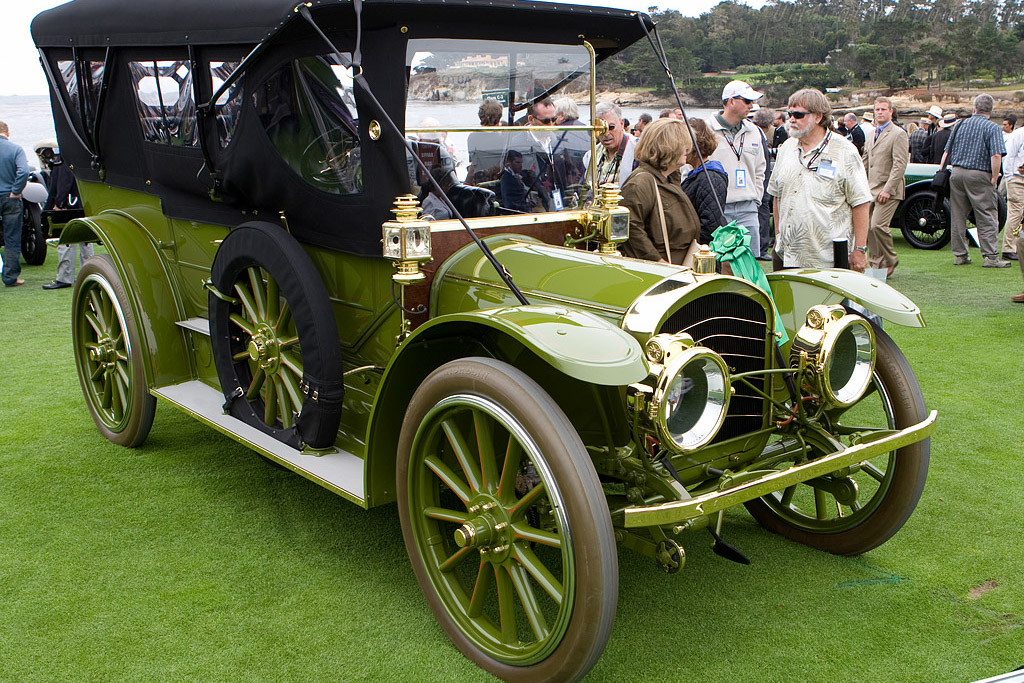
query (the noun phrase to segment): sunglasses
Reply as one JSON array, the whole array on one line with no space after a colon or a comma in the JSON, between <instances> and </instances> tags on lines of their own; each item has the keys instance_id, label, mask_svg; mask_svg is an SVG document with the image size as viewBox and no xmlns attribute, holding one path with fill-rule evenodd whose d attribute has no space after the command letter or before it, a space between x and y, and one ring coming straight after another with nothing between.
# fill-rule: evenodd
<instances>
[{"instance_id":1,"label":"sunglasses","mask_svg":"<svg viewBox=\"0 0 1024 683\"><path fill-rule=\"evenodd\" d=\"M789 110L788 115L793 118L799 120L810 114L812 112L804 111L797 111Z\"/></svg>"},{"instance_id":2,"label":"sunglasses","mask_svg":"<svg viewBox=\"0 0 1024 683\"><path fill-rule=\"evenodd\" d=\"M534 120L540 125L551 125L557 122L557 117L541 118L534 117Z\"/></svg>"},{"instance_id":3,"label":"sunglasses","mask_svg":"<svg viewBox=\"0 0 1024 683\"><path fill-rule=\"evenodd\" d=\"M738 99L742 100L745 104L752 105L754 102L754 100L749 99L739 96L737 96L732 99Z\"/></svg>"}]
</instances>

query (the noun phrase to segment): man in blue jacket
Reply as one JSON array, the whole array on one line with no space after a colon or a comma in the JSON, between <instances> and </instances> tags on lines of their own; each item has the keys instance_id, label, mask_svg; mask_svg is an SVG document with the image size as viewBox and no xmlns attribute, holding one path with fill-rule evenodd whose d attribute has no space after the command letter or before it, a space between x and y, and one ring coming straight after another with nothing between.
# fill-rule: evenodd
<instances>
[{"instance_id":1,"label":"man in blue jacket","mask_svg":"<svg viewBox=\"0 0 1024 683\"><path fill-rule=\"evenodd\" d=\"M29 169L25 153L21 147L9 141L9 126L0 120L0 214L2 218L5 245L4 250L2 281L6 287L15 287L24 284L24 280L19 278L21 270L20 262L22 234L22 203L21 194L27 182Z\"/></svg>"}]
</instances>

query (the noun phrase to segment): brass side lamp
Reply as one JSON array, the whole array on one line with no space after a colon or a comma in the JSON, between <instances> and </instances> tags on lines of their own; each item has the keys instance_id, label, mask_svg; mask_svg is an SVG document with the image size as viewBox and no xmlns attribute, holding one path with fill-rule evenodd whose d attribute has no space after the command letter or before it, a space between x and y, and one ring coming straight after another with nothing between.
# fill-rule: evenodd
<instances>
[{"instance_id":1,"label":"brass side lamp","mask_svg":"<svg viewBox=\"0 0 1024 683\"><path fill-rule=\"evenodd\" d=\"M414 195L405 195L397 198L394 205L395 220L384 222L382 228L383 257L394 262L396 270L392 277L393 281L401 287L399 304L402 317L401 331L398 337L399 342L403 341L409 334L409 322L405 315L408 311L405 305L405 287L425 280L426 276L420 269L420 264L431 261L430 223L421 217L419 202Z\"/></svg>"},{"instance_id":2,"label":"brass side lamp","mask_svg":"<svg viewBox=\"0 0 1024 683\"><path fill-rule=\"evenodd\" d=\"M594 207L590 210L589 220L596 233L596 238L599 243L599 254L618 255L617 246L629 239L629 209L620 205L622 198L617 185L613 183L606 183L599 188Z\"/></svg>"}]
</instances>

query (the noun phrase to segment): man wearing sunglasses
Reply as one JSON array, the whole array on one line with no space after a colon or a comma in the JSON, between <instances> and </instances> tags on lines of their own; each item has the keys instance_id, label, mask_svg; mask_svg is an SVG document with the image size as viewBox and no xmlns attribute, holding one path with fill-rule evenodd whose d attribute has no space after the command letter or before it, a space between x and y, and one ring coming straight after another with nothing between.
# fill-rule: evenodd
<instances>
[{"instance_id":1,"label":"man wearing sunglasses","mask_svg":"<svg viewBox=\"0 0 1024 683\"><path fill-rule=\"evenodd\" d=\"M756 256L760 256L760 246L758 210L763 194L765 183L766 163L761 132L746 118L752 109L754 102L764 96L743 81L736 80L728 83L722 91L723 110L707 119L709 126L718 139L719 144L711 158L720 162L728 175L729 183L724 211L726 220L734 221L747 228L750 234L750 250Z\"/></svg>"},{"instance_id":2,"label":"man wearing sunglasses","mask_svg":"<svg viewBox=\"0 0 1024 683\"><path fill-rule=\"evenodd\" d=\"M795 92L789 99L788 140L780 146L768 189L775 198L774 214L776 238L776 254L781 260L776 267L829 268L834 266L834 240L845 240L850 247L849 264L851 269L861 272L865 269L871 196L865 171L855 147L851 142L831 131L831 106L823 93L812 88Z\"/></svg>"},{"instance_id":3,"label":"man wearing sunglasses","mask_svg":"<svg viewBox=\"0 0 1024 683\"><path fill-rule=\"evenodd\" d=\"M600 145L596 162L598 186L610 182L621 186L632 172L634 167L634 149L637 141L624 129L621 109L613 103L603 102L596 106L597 117L605 122L608 128L607 133L599 139ZM584 159L584 165L589 167L589 152Z\"/></svg>"}]
</instances>

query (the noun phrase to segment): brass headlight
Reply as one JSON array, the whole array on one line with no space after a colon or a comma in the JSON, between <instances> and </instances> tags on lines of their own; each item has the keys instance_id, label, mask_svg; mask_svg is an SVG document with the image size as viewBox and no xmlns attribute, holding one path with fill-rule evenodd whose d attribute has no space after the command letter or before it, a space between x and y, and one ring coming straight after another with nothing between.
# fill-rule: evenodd
<instances>
[{"instance_id":1,"label":"brass headlight","mask_svg":"<svg viewBox=\"0 0 1024 683\"><path fill-rule=\"evenodd\" d=\"M805 323L794 338L790 359L792 367L798 367L803 356L809 372L804 375L807 383L826 403L840 407L850 407L861 398L871 382L875 358L874 335L870 324L862 317L848 313L839 305L818 305L809 309Z\"/></svg>"},{"instance_id":2,"label":"brass headlight","mask_svg":"<svg viewBox=\"0 0 1024 683\"><path fill-rule=\"evenodd\" d=\"M703 347L691 347L675 355L664 368L659 377L651 402L651 416L662 443L681 451L690 451L701 447L713 439L723 424L728 407L731 389L728 367L717 353Z\"/></svg>"}]
</instances>

